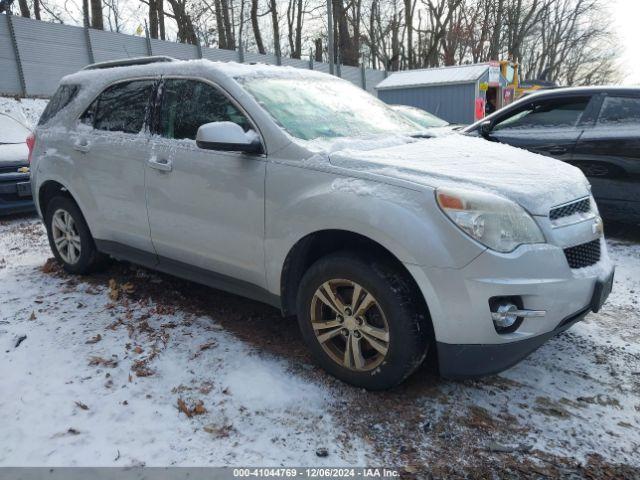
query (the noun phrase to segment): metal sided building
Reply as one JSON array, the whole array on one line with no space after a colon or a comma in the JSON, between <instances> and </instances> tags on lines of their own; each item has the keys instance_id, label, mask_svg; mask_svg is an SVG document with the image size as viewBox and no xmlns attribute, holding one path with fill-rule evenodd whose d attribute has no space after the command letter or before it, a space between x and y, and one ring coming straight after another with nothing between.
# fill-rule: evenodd
<instances>
[{"instance_id":1,"label":"metal sided building","mask_svg":"<svg viewBox=\"0 0 640 480\"><path fill-rule=\"evenodd\" d=\"M507 92L507 81L501 74L499 62L490 63L465 65L394 72L376 86L378 97L386 103L407 105L423 109L451 123L462 124L470 124L484 116L485 103L489 98L497 109L505 103Z\"/></svg>"}]
</instances>

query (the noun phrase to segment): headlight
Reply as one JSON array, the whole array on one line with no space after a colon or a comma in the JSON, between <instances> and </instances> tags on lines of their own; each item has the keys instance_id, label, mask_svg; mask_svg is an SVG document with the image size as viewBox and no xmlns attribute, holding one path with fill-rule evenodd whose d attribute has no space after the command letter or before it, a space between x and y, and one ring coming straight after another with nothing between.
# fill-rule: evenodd
<instances>
[{"instance_id":1,"label":"headlight","mask_svg":"<svg viewBox=\"0 0 640 480\"><path fill-rule=\"evenodd\" d=\"M441 188L436 191L437 202L445 214L460 228L470 236L489 248L504 253L511 252L521 244L544 243L545 239L540 229L531 216L519 205L503 197L489 193L452 188Z\"/></svg>"}]
</instances>

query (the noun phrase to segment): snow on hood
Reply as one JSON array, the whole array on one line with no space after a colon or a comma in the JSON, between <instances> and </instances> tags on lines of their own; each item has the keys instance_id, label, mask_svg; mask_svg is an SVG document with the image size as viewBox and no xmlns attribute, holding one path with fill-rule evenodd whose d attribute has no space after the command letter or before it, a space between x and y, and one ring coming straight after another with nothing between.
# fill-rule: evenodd
<instances>
[{"instance_id":1,"label":"snow on hood","mask_svg":"<svg viewBox=\"0 0 640 480\"><path fill-rule=\"evenodd\" d=\"M7 164L22 163L26 163L28 160L28 148L25 142L20 144L0 144L0 165Z\"/></svg>"},{"instance_id":2,"label":"snow on hood","mask_svg":"<svg viewBox=\"0 0 640 480\"><path fill-rule=\"evenodd\" d=\"M464 135L453 134L427 139L408 139L404 142L398 142L394 145L371 149L366 142L362 145L355 143L340 149L332 148L329 152L330 162L336 166L374 173L414 182L436 188L446 186L467 186L471 189L481 189L500 194L517 202L534 215L547 215L550 207L589 195L589 182L580 170L566 163L521 149Z\"/></svg>"}]
</instances>

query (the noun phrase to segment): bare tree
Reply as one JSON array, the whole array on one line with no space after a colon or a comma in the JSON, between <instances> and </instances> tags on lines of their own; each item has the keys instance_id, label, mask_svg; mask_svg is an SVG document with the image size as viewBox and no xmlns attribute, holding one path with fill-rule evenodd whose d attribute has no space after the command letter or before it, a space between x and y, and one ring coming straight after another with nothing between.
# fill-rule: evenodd
<instances>
[{"instance_id":1,"label":"bare tree","mask_svg":"<svg viewBox=\"0 0 640 480\"><path fill-rule=\"evenodd\" d=\"M277 57L281 56L280 37L279 21L278 17L277 4L277 0L269 0L270 4L270 10L272 22L273 41L274 47L274 52Z\"/></svg>"},{"instance_id":2,"label":"bare tree","mask_svg":"<svg viewBox=\"0 0 640 480\"><path fill-rule=\"evenodd\" d=\"M30 12L27 0L19 0L19 6L20 12L22 17L30 18L31 15Z\"/></svg>"},{"instance_id":3,"label":"bare tree","mask_svg":"<svg viewBox=\"0 0 640 480\"><path fill-rule=\"evenodd\" d=\"M266 53L260 29L259 21L258 8L258 0L251 0L251 14L250 12L253 33L257 48L259 53L264 54Z\"/></svg>"},{"instance_id":4,"label":"bare tree","mask_svg":"<svg viewBox=\"0 0 640 480\"><path fill-rule=\"evenodd\" d=\"M91 6L91 26L95 29L104 30L104 24L102 6L102 0L90 0Z\"/></svg>"}]
</instances>

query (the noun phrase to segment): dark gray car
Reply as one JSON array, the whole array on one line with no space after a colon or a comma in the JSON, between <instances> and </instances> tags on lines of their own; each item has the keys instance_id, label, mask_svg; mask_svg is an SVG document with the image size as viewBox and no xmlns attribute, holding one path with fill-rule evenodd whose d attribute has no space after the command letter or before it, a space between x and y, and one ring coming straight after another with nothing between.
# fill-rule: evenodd
<instances>
[{"instance_id":1,"label":"dark gray car","mask_svg":"<svg viewBox=\"0 0 640 480\"><path fill-rule=\"evenodd\" d=\"M483 135L486 139L519 147L573 164L583 171L591 183L593 193L603 217L607 220L629 223L640 223L640 88L600 87L555 89L530 95L468 127L463 131L476 135Z\"/></svg>"}]
</instances>

